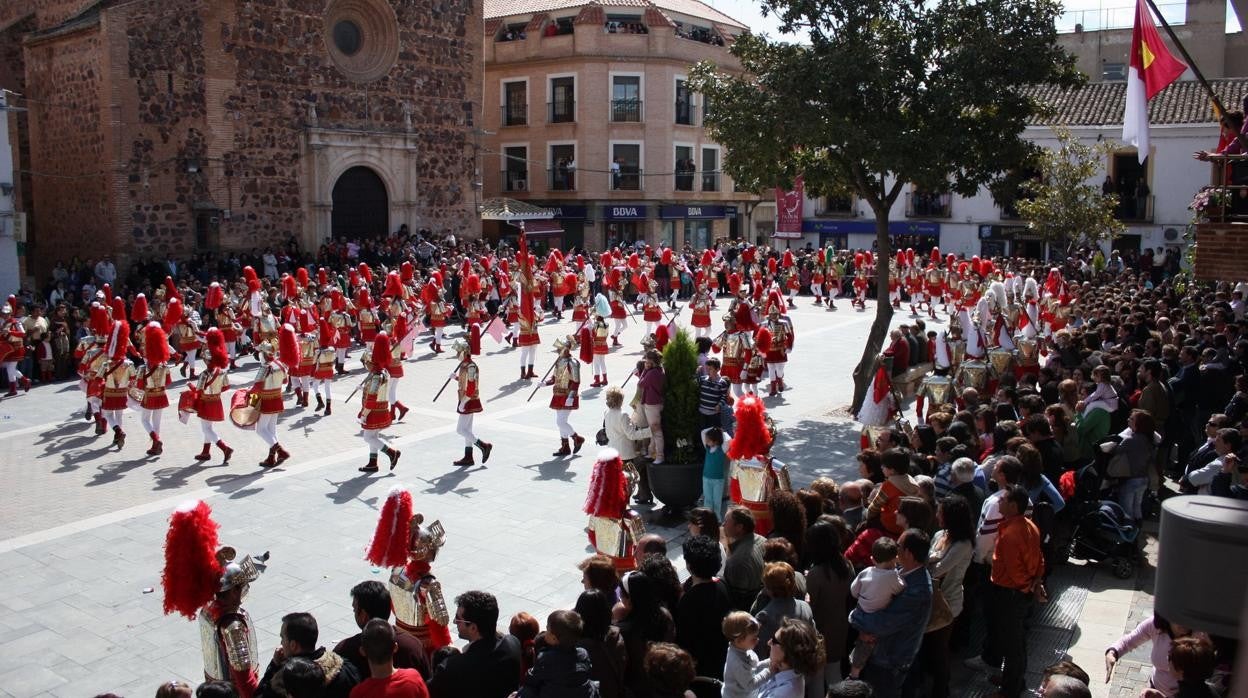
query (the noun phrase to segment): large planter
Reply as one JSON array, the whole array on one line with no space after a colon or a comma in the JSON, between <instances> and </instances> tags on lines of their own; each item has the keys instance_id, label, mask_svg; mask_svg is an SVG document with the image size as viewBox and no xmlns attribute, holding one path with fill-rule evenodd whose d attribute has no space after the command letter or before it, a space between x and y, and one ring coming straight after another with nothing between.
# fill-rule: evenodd
<instances>
[{"instance_id":1,"label":"large planter","mask_svg":"<svg viewBox=\"0 0 1248 698\"><path fill-rule=\"evenodd\" d=\"M666 508L678 511L692 507L701 495L702 485L702 463L683 464L667 462L659 465L647 464L650 489L654 496L664 504Z\"/></svg>"}]
</instances>

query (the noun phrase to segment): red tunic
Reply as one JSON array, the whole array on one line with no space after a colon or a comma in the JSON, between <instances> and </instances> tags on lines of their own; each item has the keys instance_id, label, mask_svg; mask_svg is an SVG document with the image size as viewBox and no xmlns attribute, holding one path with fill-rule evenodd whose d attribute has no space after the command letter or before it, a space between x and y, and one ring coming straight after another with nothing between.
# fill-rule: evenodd
<instances>
[{"instance_id":1,"label":"red tunic","mask_svg":"<svg viewBox=\"0 0 1248 698\"><path fill-rule=\"evenodd\" d=\"M319 380L329 380L333 378L335 366L335 354L332 347L320 347L315 354L315 363L312 372L312 378Z\"/></svg>"},{"instance_id":2,"label":"red tunic","mask_svg":"<svg viewBox=\"0 0 1248 698\"><path fill-rule=\"evenodd\" d=\"M358 416L362 428L366 430L382 430L392 425L391 409L388 400L388 377L383 374L372 374L366 380L363 390L362 405Z\"/></svg>"},{"instance_id":3,"label":"red tunic","mask_svg":"<svg viewBox=\"0 0 1248 698\"><path fill-rule=\"evenodd\" d=\"M164 366L159 366L154 369L149 367L141 378L141 383L144 388L144 394L141 406L145 409L154 410L169 407L169 402L166 387L171 384L171 377ZM150 385L150 380L154 376L160 383L156 386Z\"/></svg>"},{"instance_id":4,"label":"red tunic","mask_svg":"<svg viewBox=\"0 0 1248 698\"><path fill-rule=\"evenodd\" d=\"M627 311L622 301L618 299L612 299L610 303L611 312L610 317L614 319L624 319L628 317Z\"/></svg>"},{"instance_id":5,"label":"red tunic","mask_svg":"<svg viewBox=\"0 0 1248 698\"><path fill-rule=\"evenodd\" d=\"M459 403L456 411L460 414L475 414L483 411L483 406L479 397L479 370L475 362L467 361L460 366L458 373L459 393Z\"/></svg>"},{"instance_id":6,"label":"red tunic","mask_svg":"<svg viewBox=\"0 0 1248 698\"><path fill-rule=\"evenodd\" d=\"M703 300L695 302L692 313L692 326L699 328L709 328L711 325L711 319L709 303Z\"/></svg>"},{"instance_id":7,"label":"red tunic","mask_svg":"<svg viewBox=\"0 0 1248 698\"><path fill-rule=\"evenodd\" d=\"M657 305L648 303L643 308L643 321L648 322L659 322L662 318L662 313L660 307Z\"/></svg>"}]
</instances>

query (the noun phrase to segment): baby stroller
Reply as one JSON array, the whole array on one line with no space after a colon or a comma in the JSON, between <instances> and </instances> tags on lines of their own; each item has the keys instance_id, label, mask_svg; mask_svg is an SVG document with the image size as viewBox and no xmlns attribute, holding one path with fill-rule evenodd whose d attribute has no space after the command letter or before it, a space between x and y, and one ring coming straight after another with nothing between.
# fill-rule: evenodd
<instances>
[{"instance_id":1,"label":"baby stroller","mask_svg":"<svg viewBox=\"0 0 1248 698\"><path fill-rule=\"evenodd\" d=\"M1103 481L1096 464L1092 463L1074 472L1075 495L1066 505L1071 514L1073 527L1068 540L1059 552L1060 556L1096 562L1108 562L1115 577L1129 580L1135 573L1137 550L1136 542L1139 532L1120 505L1115 502L1101 499Z\"/></svg>"}]
</instances>

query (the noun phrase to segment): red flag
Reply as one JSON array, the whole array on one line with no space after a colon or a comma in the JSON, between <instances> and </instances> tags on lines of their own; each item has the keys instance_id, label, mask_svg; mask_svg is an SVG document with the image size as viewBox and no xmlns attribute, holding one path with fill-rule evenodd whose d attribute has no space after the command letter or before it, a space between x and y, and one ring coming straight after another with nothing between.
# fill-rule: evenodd
<instances>
[{"instance_id":1,"label":"red flag","mask_svg":"<svg viewBox=\"0 0 1248 698\"><path fill-rule=\"evenodd\" d=\"M1145 0L1137 0L1129 63L1123 127L1123 140L1136 146L1141 165L1149 154L1148 117L1148 101L1181 76L1187 67L1170 53L1157 31L1150 14Z\"/></svg>"}]
</instances>

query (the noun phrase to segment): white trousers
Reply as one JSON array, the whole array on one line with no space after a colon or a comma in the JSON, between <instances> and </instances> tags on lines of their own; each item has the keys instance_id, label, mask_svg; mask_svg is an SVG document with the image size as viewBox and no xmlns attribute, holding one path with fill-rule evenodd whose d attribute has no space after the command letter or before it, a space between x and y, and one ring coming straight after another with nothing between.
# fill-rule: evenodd
<instances>
[{"instance_id":1,"label":"white trousers","mask_svg":"<svg viewBox=\"0 0 1248 698\"><path fill-rule=\"evenodd\" d=\"M315 391L323 394L324 399L328 402L331 398L331 386L332 380L328 379L321 379L316 381Z\"/></svg>"},{"instance_id":2,"label":"white trousers","mask_svg":"<svg viewBox=\"0 0 1248 698\"><path fill-rule=\"evenodd\" d=\"M435 327L434 330L434 342L437 344L441 344L443 339L443 327Z\"/></svg>"},{"instance_id":3,"label":"white trousers","mask_svg":"<svg viewBox=\"0 0 1248 698\"><path fill-rule=\"evenodd\" d=\"M121 426L123 414L124 410L114 409L104 410L102 413L107 425L110 429Z\"/></svg>"},{"instance_id":4,"label":"white trousers","mask_svg":"<svg viewBox=\"0 0 1248 698\"><path fill-rule=\"evenodd\" d=\"M562 313L564 306L565 297L556 295L554 298L554 306L557 312Z\"/></svg>"},{"instance_id":5,"label":"white trousers","mask_svg":"<svg viewBox=\"0 0 1248 698\"><path fill-rule=\"evenodd\" d=\"M15 361L7 361L2 364L6 372L7 378L11 387L16 387L19 380L22 375L18 369L18 363Z\"/></svg>"},{"instance_id":6,"label":"white trousers","mask_svg":"<svg viewBox=\"0 0 1248 698\"><path fill-rule=\"evenodd\" d=\"M388 401L391 406L397 403L397 390L399 379L395 377L390 377L388 383Z\"/></svg>"},{"instance_id":7,"label":"white trousers","mask_svg":"<svg viewBox=\"0 0 1248 698\"><path fill-rule=\"evenodd\" d=\"M278 440L276 431L278 414L262 414L259 419L256 425L256 432L269 447L277 446Z\"/></svg>"},{"instance_id":8,"label":"white trousers","mask_svg":"<svg viewBox=\"0 0 1248 698\"><path fill-rule=\"evenodd\" d=\"M382 431L378 430L363 429L362 432L362 437L369 448L370 456L375 456L384 445L380 435Z\"/></svg>"},{"instance_id":9,"label":"white trousers","mask_svg":"<svg viewBox=\"0 0 1248 698\"><path fill-rule=\"evenodd\" d=\"M226 342L226 346L227 354L231 361L237 358L237 342L232 341L230 342Z\"/></svg>"},{"instance_id":10,"label":"white trousers","mask_svg":"<svg viewBox=\"0 0 1248 698\"><path fill-rule=\"evenodd\" d=\"M735 397L743 397L745 393L742 382L730 383L732 392Z\"/></svg>"},{"instance_id":11,"label":"white trousers","mask_svg":"<svg viewBox=\"0 0 1248 698\"><path fill-rule=\"evenodd\" d=\"M710 333L710 327L695 327L694 330L695 338L707 337Z\"/></svg>"},{"instance_id":12,"label":"white trousers","mask_svg":"<svg viewBox=\"0 0 1248 698\"><path fill-rule=\"evenodd\" d=\"M784 371L785 363L768 363L766 364L769 380L782 380L784 376Z\"/></svg>"},{"instance_id":13,"label":"white trousers","mask_svg":"<svg viewBox=\"0 0 1248 698\"><path fill-rule=\"evenodd\" d=\"M465 447L470 447L474 445L476 438L473 432L473 422L474 414L461 414L458 416L457 429L457 433L463 438Z\"/></svg>"},{"instance_id":14,"label":"white trousers","mask_svg":"<svg viewBox=\"0 0 1248 698\"><path fill-rule=\"evenodd\" d=\"M220 439L215 430L214 422L202 419L199 419L204 442L206 444L210 444L220 440Z\"/></svg>"},{"instance_id":15,"label":"white trousers","mask_svg":"<svg viewBox=\"0 0 1248 698\"><path fill-rule=\"evenodd\" d=\"M88 403L96 413L100 412L102 403L102 398L95 396L89 396L87 399Z\"/></svg>"},{"instance_id":16,"label":"white trousers","mask_svg":"<svg viewBox=\"0 0 1248 698\"><path fill-rule=\"evenodd\" d=\"M522 368L525 367L534 365L537 346L535 345L531 345L529 346L524 346L520 348L520 364Z\"/></svg>"},{"instance_id":17,"label":"white trousers","mask_svg":"<svg viewBox=\"0 0 1248 698\"><path fill-rule=\"evenodd\" d=\"M624 332L627 326L625 318L617 318L613 320L613 329L612 336L617 337Z\"/></svg>"},{"instance_id":18,"label":"white trousers","mask_svg":"<svg viewBox=\"0 0 1248 698\"><path fill-rule=\"evenodd\" d=\"M571 410L555 410L556 422L559 430L560 437L564 439L569 438L576 433L574 429L569 422Z\"/></svg>"},{"instance_id":19,"label":"white trousers","mask_svg":"<svg viewBox=\"0 0 1248 698\"><path fill-rule=\"evenodd\" d=\"M163 413L163 409L147 409L145 408L140 410L140 417L144 430L149 434L154 433L159 435L160 431L160 425Z\"/></svg>"},{"instance_id":20,"label":"white trousers","mask_svg":"<svg viewBox=\"0 0 1248 698\"><path fill-rule=\"evenodd\" d=\"M645 321L645 332L647 335L651 335L655 333L657 322L655 321Z\"/></svg>"},{"instance_id":21,"label":"white trousers","mask_svg":"<svg viewBox=\"0 0 1248 698\"><path fill-rule=\"evenodd\" d=\"M347 357L347 348L336 348L335 351L336 361L341 364L345 364Z\"/></svg>"},{"instance_id":22,"label":"white trousers","mask_svg":"<svg viewBox=\"0 0 1248 698\"><path fill-rule=\"evenodd\" d=\"M185 362L190 366L192 370L194 369L198 353L198 349L188 349L185 354Z\"/></svg>"},{"instance_id":23,"label":"white trousers","mask_svg":"<svg viewBox=\"0 0 1248 698\"><path fill-rule=\"evenodd\" d=\"M592 361L593 372L595 376L606 376L607 370L605 363L605 355L599 354L594 354Z\"/></svg>"},{"instance_id":24,"label":"white trousers","mask_svg":"<svg viewBox=\"0 0 1248 698\"><path fill-rule=\"evenodd\" d=\"M518 322L507 325L507 331L510 336L518 336L519 332L519 326Z\"/></svg>"}]
</instances>

